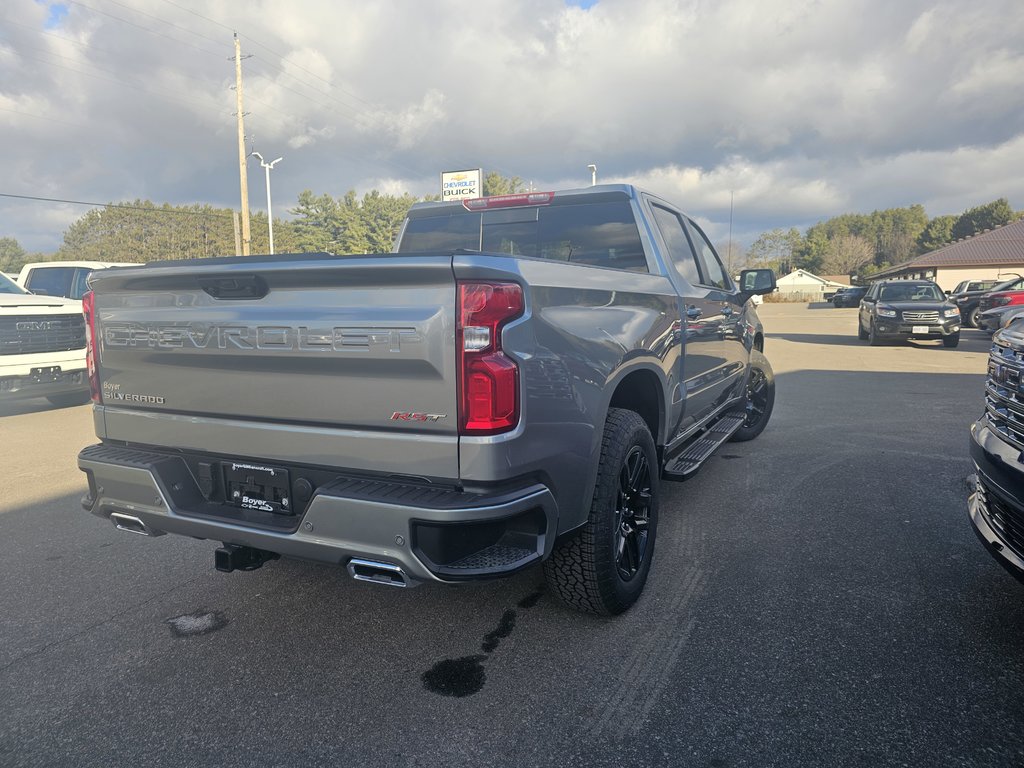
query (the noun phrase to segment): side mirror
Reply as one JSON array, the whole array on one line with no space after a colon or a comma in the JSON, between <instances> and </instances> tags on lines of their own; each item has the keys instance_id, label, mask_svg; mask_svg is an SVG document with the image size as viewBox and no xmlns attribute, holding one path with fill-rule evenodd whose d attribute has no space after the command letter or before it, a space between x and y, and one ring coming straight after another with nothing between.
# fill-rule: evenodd
<instances>
[{"instance_id":1,"label":"side mirror","mask_svg":"<svg viewBox=\"0 0 1024 768\"><path fill-rule=\"evenodd\" d=\"M743 270L740 274L740 286L742 292L754 295L761 295L773 292L776 288L776 278L774 272L769 269L754 269L750 270Z\"/></svg>"}]
</instances>

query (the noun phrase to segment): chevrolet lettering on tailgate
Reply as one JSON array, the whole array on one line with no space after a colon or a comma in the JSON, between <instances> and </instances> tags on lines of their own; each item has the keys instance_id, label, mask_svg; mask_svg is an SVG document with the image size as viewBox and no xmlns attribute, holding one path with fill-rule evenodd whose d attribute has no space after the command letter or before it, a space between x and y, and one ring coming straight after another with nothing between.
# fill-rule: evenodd
<instances>
[{"instance_id":1,"label":"chevrolet lettering on tailgate","mask_svg":"<svg viewBox=\"0 0 1024 768\"><path fill-rule=\"evenodd\" d=\"M261 326L235 325L192 326L170 325L123 324L111 323L103 328L103 340L108 347L139 347L155 349L238 349L247 350L363 352L372 350L398 353L405 347L419 343L422 339L418 331L410 327L349 327L315 328L300 326L271 325Z\"/></svg>"}]
</instances>

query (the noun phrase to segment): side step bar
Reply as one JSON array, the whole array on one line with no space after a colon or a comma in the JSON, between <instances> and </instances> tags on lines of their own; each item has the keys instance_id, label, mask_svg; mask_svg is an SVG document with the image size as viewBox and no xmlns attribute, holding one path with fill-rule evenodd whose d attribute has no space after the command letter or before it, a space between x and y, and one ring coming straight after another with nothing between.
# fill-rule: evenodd
<instances>
[{"instance_id":1,"label":"side step bar","mask_svg":"<svg viewBox=\"0 0 1024 768\"><path fill-rule=\"evenodd\" d=\"M709 457L741 427L746 417L746 414L728 414L723 416L700 437L690 444L677 456L669 459L662 474L666 480L684 480L693 475Z\"/></svg>"}]
</instances>

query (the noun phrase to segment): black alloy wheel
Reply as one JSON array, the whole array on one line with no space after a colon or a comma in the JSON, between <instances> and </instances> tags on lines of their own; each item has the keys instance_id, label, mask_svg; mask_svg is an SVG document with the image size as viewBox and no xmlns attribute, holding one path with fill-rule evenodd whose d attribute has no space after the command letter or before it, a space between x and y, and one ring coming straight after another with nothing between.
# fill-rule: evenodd
<instances>
[{"instance_id":1,"label":"black alloy wheel","mask_svg":"<svg viewBox=\"0 0 1024 768\"><path fill-rule=\"evenodd\" d=\"M646 423L636 412L619 408L610 408L604 429L596 482L588 516L576 534L556 542L551 555L544 563L545 577L553 592L566 604L586 612L602 615L617 615L628 609L640 596L648 577L655 550L660 492L660 469L654 440Z\"/></svg>"},{"instance_id":2,"label":"black alloy wheel","mask_svg":"<svg viewBox=\"0 0 1024 768\"><path fill-rule=\"evenodd\" d=\"M767 377L763 370L756 368L752 368L746 389L745 419L742 428L753 429L764 419L769 407L769 385Z\"/></svg>"},{"instance_id":3,"label":"black alloy wheel","mask_svg":"<svg viewBox=\"0 0 1024 768\"><path fill-rule=\"evenodd\" d=\"M744 442L756 438L766 427L772 415L775 397L775 386L774 373L768 359L758 350L752 350L751 354L750 369L744 391L743 411L736 411L743 416L743 422L730 438L731 442Z\"/></svg>"},{"instance_id":4,"label":"black alloy wheel","mask_svg":"<svg viewBox=\"0 0 1024 768\"><path fill-rule=\"evenodd\" d=\"M622 581L630 581L643 569L648 553L648 547L651 495L651 467L641 446L634 445L624 460L619 475L619 485L616 512L615 546L617 571Z\"/></svg>"}]
</instances>

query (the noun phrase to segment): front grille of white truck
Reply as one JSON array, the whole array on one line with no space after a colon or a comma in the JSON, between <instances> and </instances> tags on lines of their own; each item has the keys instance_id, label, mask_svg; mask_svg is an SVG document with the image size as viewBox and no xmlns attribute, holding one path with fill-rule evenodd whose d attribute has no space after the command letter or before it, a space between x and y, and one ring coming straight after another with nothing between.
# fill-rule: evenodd
<instances>
[{"instance_id":1,"label":"front grille of white truck","mask_svg":"<svg viewBox=\"0 0 1024 768\"><path fill-rule=\"evenodd\" d=\"M86 345L84 316L80 313L65 315L20 315L0 317L0 355L39 354L84 349Z\"/></svg>"}]
</instances>

